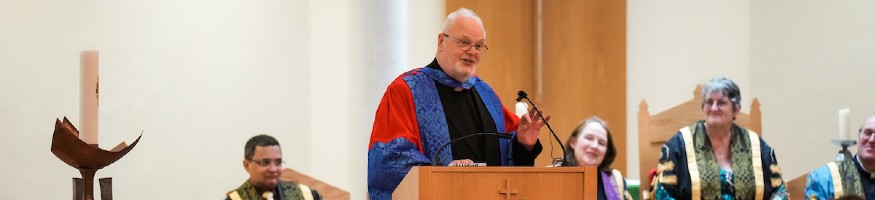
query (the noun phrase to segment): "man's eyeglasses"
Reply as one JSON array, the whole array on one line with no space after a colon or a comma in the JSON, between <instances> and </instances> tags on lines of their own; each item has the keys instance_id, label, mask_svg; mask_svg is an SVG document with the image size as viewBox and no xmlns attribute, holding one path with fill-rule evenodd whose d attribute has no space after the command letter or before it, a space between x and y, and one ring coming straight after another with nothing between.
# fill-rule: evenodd
<instances>
[{"instance_id":1,"label":"man's eyeglasses","mask_svg":"<svg viewBox=\"0 0 875 200\"><path fill-rule=\"evenodd\" d=\"M457 43L459 48L463 50L468 50L473 46L476 51L484 55L489 48L484 44L476 44L468 40L462 40L451 37L447 34L443 33L442 35L456 42Z\"/></svg>"},{"instance_id":2,"label":"man's eyeglasses","mask_svg":"<svg viewBox=\"0 0 875 200\"><path fill-rule=\"evenodd\" d=\"M281 159L276 159L270 160L272 159L253 160L250 159L250 161L262 167L266 167L272 164L275 166L279 167L283 165L284 163L285 162Z\"/></svg>"},{"instance_id":3,"label":"man's eyeglasses","mask_svg":"<svg viewBox=\"0 0 875 200\"><path fill-rule=\"evenodd\" d=\"M864 129L860 130L860 136L867 139L871 138L874 134L875 136L875 129Z\"/></svg>"}]
</instances>

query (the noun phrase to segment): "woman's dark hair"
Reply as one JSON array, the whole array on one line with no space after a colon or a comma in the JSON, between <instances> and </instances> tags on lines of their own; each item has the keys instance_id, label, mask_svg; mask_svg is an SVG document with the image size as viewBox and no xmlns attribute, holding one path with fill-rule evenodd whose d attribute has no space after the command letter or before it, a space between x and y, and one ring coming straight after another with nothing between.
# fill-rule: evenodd
<instances>
[{"instance_id":1,"label":"woman's dark hair","mask_svg":"<svg viewBox=\"0 0 875 200\"><path fill-rule=\"evenodd\" d=\"M597 166L599 170L608 172L612 170L611 165L615 159L617 154L617 151L612 139L611 132L606 123L606 122L597 116L593 116L588 118L578 125L570 135L565 144L566 153L565 157L572 165L576 165L577 163L573 148L571 146L573 140L575 144L577 139L577 138L586 125L592 123L597 123L601 125L606 130L607 138L607 146L603 161Z\"/></svg>"}]
</instances>

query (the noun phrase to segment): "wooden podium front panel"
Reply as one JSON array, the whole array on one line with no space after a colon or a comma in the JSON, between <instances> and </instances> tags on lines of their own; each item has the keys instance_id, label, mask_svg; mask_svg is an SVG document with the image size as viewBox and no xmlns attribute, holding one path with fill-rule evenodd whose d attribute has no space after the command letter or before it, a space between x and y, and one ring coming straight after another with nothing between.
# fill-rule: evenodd
<instances>
[{"instance_id":1,"label":"wooden podium front panel","mask_svg":"<svg viewBox=\"0 0 875 200\"><path fill-rule=\"evenodd\" d=\"M393 199L528 199L532 200L539 199L596 199L597 171L595 167L564 167L560 168L546 167L413 167L393 194Z\"/></svg>"}]
</instances>

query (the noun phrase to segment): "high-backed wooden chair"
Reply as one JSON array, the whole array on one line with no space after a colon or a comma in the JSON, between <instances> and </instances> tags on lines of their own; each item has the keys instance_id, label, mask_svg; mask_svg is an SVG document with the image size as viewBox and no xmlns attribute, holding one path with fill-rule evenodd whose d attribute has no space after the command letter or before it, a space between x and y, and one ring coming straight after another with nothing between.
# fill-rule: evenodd
<instances>
[{"instance_id":1,"label":"high-backed wooden chair","mask_svg":"<svg viewBox=\"0 0 875 200\"><path fill-rule=\"evenodd\" d=\"M698 120L703 120L705 116L701 106L702 100L702 86L698 84L693 93L693 98L678 105L656 114L650 116L646 100L642 100L639 107L638 119L639 147L639 157L641 184L641 191L648 191L650 186L649 177L649 172L657 167L661 146L677 133L680 128L687 126ZM761 116L760 105L758 99L754 98L750 107L750 114L740 113L736 118L735 123L743 127L755 131L762 136L761 125Z\"/></svg>"},{"instance_id":2,"label":"high-backed wooden chair","mask_svg":"<svg viewBox=\"0 0 875 200\"><path fill-rule=\"evenodd\" d=\"M280 179L284 181L294 182L305 185L309 187L314 190L318 191L321 196L326 200L346 200L350 199L349 192L345 191L341 189L323 182L311 177L289 168L285 168L282 172Z\"/></svg>"}]
</instances>

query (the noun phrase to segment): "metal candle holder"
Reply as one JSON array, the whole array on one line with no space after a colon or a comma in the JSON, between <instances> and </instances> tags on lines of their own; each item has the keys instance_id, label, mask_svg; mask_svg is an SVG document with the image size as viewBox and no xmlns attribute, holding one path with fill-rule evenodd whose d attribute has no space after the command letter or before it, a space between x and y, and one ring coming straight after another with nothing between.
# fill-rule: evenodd
<instances>
[{"instance_id":1,"label":"metal candle holder","mask_svg":"<svg viewBox=\"0 0 875 200\"><path fill-rule=\"evenodd\" d=\"M852 158L852 155L848 149L851 146L856 145L856 141L854 140L832 140L832 144L833 143L842 147L842 150L839 151L837 157L836 156L836 161L845 161L843 160L848 159Z\"/></svg>"},{"instance_id":2,"label":"metal candle holder","mask_svg":"<svg viewBox=\"0 0 875 200\"><path fill-rule=\"evenodd\" d=\"M143 133L129 146L123 142L114 148L108 151L99 148L95 145L88 144L78 138L79 132L64 116L63 121L57 119L56 122L52 142L51 151L61 160L71 166L79 170L84 180L84 191L74 190L74 198L84 198L86 200L94 200L93 188L96 171L105 167L115 162L128 153L139 141ZM108 184L101 184L103 200L107 200L112 199L111 194L111 179L104 178L100 182L108 182ZM79 185L74 178L74 189ZM110 190L104 191L108 188Z\"/></svg>"}]
</instances>

